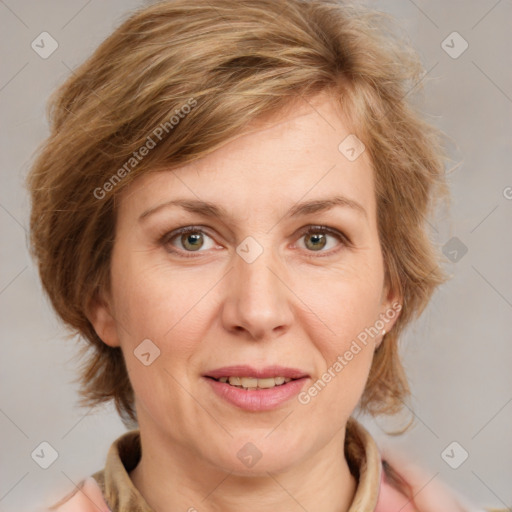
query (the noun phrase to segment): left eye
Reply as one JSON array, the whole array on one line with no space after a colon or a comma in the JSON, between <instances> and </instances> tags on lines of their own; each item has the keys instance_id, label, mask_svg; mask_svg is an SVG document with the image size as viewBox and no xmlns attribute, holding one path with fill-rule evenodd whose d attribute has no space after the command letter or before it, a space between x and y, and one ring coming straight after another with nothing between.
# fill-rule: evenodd
<instances>
[{"instance_id":1,"label":"left eye","mask_svg":"<svg viewBox=\"0 0 512 512\"><path fill-rule=\"evenodd\" d=\"M346 243L346 237L340 233L324 226L310 226L306 231L302 233L301 238L305 238L306 240L305 244L306 248L311 249L315 252L329 252L327 251L322 251L328 244L328 237L332 238L336 238L339 242Z\"/></svg>"},{"instance_id":2,"label":"left eye","mask_svg":"<svg viewBox=\"0 0 512 512\"><path fill-rule=\"evenodd\" d=\"M203 229L192 226L188 226L163 236L162 239L162 245L176 247L174 240L177 240L181 244L180 251L169 249L172 253L187 252L185 253L199 252L203 249L207 250L213 248L215 244L212 238L205 233ZM341 233L336 230L323 226L309 226L306 231L303 231L299 239L305 239L304 247L310 252L328 252L328 250L323 250L329 245L328 238L337 239L343 245L348 245L348 239ZM210 244L205 246L205 239L210 240Z\"/></svg>"}]
</instances>

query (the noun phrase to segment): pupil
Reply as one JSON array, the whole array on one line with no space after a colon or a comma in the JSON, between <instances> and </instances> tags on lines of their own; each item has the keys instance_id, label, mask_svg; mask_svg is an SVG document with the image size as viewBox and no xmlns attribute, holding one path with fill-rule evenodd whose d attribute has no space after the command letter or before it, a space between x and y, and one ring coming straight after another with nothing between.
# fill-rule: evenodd
<instances>
[{"instance_id":1,"label":"pupil","mask_svg":"<svg viewBox=\"0 0 512 512\"><path fill-rule=\"evenodd\" d=\"M319 241L319 238L321 238L323 242L323 244L319 245L313 245L313 248L323 248L325 245L325 235L323 234L314 234L309 236L309 241L313 240L314 241Z\"/></svg>"},{"instance_id":2,"label":"pupil","mask_svg":"<svg viewBox=\"0 0 512 512\"><path fill-rule=\"evenodd\" d=\"M189 246L191 249L196 250L201 247L202 244L198 245L194 245L194 241L197 242L201 242L201 235L199 234L187 234L183 236L185 241L184 246L185 248L189 243L190 239L192 239L192 245Z\"/></svg>"}]
</instances>

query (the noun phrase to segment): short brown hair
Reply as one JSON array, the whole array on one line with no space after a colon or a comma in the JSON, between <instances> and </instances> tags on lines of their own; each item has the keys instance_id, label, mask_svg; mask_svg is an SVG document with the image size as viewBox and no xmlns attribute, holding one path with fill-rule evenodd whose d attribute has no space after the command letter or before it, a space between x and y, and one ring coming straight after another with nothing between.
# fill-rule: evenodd
<instances>
[{"instance_id":1,"label":"short brown hair","mask_svg":"<svg viewBox=\"0 0 512 512\"><path fill-rule=\"evenodd\" d=\"M364 142L374 167L379 235L384 258L386 281L402 298L401 314L377 351L359 407L373 414L398 412L410 390L398 355L398 339L405 326L423 311L436 287L446 279L435 247L425 222L438 198L448 197L439 131L425 122L408 101L409 92L419 84L423 69L417 56L396 32L388 15L332 0L179 0L162 2L139 9L118 27L52 96L49 103L50 135L41 147L27 181L32 196L31 242L44 288L60 318L86 339L92 350L80 372L82 404L95 404L113 399L123 421L136 421L134 396L120 348L107 346L98 336L86 315L91 301L103 287L108 290L116 211L116 196L139 175L152 170L176 167L204 156L238 136L252 122L323 90L331 92L347 115L358 138ZM142 159L130 160L147 143L158 126L166 132Z\"/></svg>"}]
</instances>

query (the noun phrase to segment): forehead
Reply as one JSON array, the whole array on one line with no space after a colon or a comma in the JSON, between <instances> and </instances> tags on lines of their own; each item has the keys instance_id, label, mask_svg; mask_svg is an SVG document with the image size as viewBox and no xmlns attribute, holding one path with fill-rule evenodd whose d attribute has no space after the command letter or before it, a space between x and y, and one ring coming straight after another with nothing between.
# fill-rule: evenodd
<instances>
[{"instance_id":1,"label":"forehead","mask_svg":"<svg viewBox=\"0 0 512 512\"><path fill-rule=\"evenodd\" d=\"M373 175L372 164L365 150L356 159L350 158L354 154L346 151L357 141L350 125L331 95L321 94L307 101L303 100L296 102L287 109L252 123L246 132L208 155L171 171L162 170L140 176L121 193L120 211L140 214L152 207L179 197L217 203L238 216L252 212L261 211L278 213L284 207L298 202L341 195L362 204L370 216L375 215Z\"/></svg>"}]
</instances>

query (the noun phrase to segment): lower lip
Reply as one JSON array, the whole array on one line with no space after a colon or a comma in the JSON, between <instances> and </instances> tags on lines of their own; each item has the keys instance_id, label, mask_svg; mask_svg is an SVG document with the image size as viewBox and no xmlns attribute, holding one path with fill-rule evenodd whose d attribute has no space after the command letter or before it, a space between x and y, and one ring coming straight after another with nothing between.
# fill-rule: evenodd
<instances>
[{"instance_id":1,"label":"lower lip","mask_svg":"<svg viewBox=\"0 0 512 512\"><path fill-rule=\"evenodd\" d=\"M306 377L290 381L288 383L270 388L251 390L247 390L229 385L228 383L222 383L211 378L205 377L217 395L234 405L242 409L250 411L262 411L271 410L277 408L285 402L289 400L300 392L308 378Z\"/></svg>"}]
</instances>

